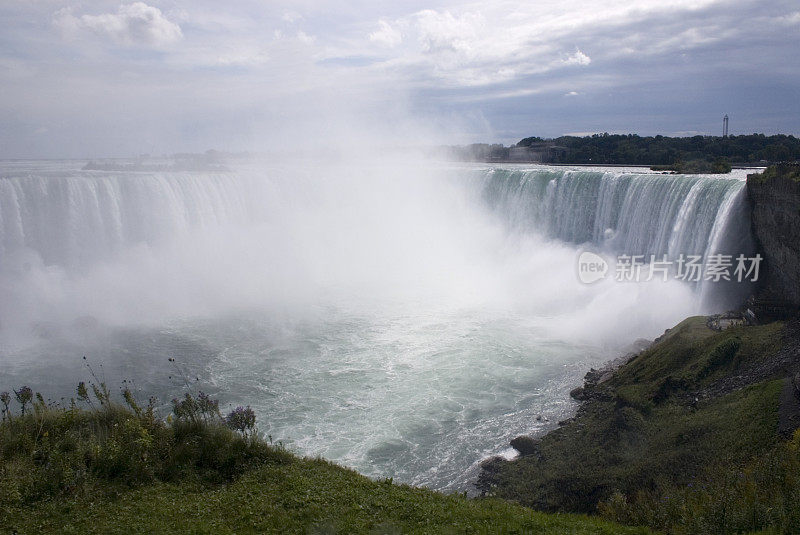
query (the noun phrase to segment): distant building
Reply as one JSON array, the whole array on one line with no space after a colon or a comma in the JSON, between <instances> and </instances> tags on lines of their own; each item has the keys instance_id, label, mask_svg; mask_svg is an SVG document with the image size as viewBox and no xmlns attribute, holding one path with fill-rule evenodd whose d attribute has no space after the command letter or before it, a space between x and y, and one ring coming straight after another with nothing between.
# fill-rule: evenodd
<instances>
[{"instance_id":1,"label":"distant building","mask_svg":"<svg viewBox=\"0 0 800 535\"><path fill-rule=\"evenodd\" d=\"M727 138L728 136L728 127L729 119L727 114L726 114L723 119L723 138Z\"/></svg>"}]
</instances>

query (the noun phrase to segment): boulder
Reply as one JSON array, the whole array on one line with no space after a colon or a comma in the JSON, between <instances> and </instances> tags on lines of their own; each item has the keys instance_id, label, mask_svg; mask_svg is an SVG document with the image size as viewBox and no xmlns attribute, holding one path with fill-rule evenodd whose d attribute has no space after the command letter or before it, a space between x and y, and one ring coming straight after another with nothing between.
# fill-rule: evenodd
<instances>
[{"instance_id":1,"label":"boulder","mask_svg":"<svg viewBox=\"0 0 800 535\"><path fill-rule=\"evenodd\" d=\"M586 393L584 387L577 387L570 391L569 395L572 398L579 401L583 401L586 400Z\"/></svg>"},{"instance_id":2,"label":"boulder","mask_svg":"<svg viewBox=\"0 0 800 535\"><path fill-rule=\"evenodd\" d=\"M510 445L515 449L523 456L538 454L539 452L539 442L538 440L526 435L522 435L511 440Z\"/></svg>"}]
</instances>

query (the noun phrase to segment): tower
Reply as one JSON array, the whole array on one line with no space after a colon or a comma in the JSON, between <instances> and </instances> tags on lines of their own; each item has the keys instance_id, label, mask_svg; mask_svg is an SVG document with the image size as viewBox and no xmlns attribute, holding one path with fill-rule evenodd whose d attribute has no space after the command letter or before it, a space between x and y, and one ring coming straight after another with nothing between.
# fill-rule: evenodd
<instances>
[{"instance_id":1,"label":"tower","mask_svg":"<svg viewBox=\"0 0 800 535\"><path fill-rule=\"evenodd\" d=\"M727 138L728 136L728 127L729 119L727 114L726 114L723 119L723 138Z\"/></svg>"}]
</instances>

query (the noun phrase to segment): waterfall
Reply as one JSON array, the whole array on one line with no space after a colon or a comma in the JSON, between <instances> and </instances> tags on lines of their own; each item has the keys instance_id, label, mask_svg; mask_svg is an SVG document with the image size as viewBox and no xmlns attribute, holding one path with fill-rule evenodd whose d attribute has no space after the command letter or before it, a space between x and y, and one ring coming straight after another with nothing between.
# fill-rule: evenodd
<instances>
[{"instance_id":1,"label":"waterfall","mask_svg":"<svg viewBox=\"0 0 800 535\"><path fill-rule=\"evenodd\" d=\"M36 253L45 264L54 264L75 269L85 267L128 245L139 243L155 243L166 238L180 235L190 229L232 223L244 223L259 214L256 199L263 197L265 184L247 176L230 173L118 173L70 171L15 175L0 178L0 269L4 260L21 251Z\"/></svg>"},{"instance_id":2,"label":"waterfall","mask_svg":"<svg viewBox=\"0 0 800 535\"><path fill-rule=\"evenodd\" d=\"M675 256L681 254L705 255L713 251L715 233L720 233L727 217L742 215L730 208L743 193L744 182L736 179L697 175L636 174L605 171L582 171L553 169L513 170L499 168L487 171L481 178L484 201L515 230L539 232L549 237L576 244L590 243L615 253Z\"/></svg>"},{"instance_id":3,"label":"waterfall","mask_svg":"<svg viewBox=\"0 0 800 535\"><path fill-rule=\"evenodd\" d=\"M538 233L550 238L581 245L589 245L611 255L624 254L676 258L680 255L697 255L707 258L713 254L753 254L754 246L750 233L744 181L727 176L695 175L639 174L627 172L542 168L525 170L519 169L496 168L478 173L477 179L483 200L513 231ZM716 284L716 288L702 282L695 286L708 307L735 305L750 290L746 285Z\"/></svg>"},{"instance_id":4,"label":"waterfall","mask_svg":"<svg viewBox=\"0 0 800 535\"><path fill-rule=\"evenodd\" d=\"M46 165L41 162L15 166L5 163L0 176L0 270L23 267L32 260L45 266L55 265L69 272L79 272L132 246L166 244L167 249L188 233L230 225L239 229L265 223L275 230L272 235L291 234L306 214L315 214L315 195L327 195L324 206L334 207L320 229L336 229L344 217L359 218L335 208L353 201L352 197L369 195L374 203L391 203L405 183L379 177L341 187L341 177L330 181L321 167L304 174L275 168L233 172L133 172L81 171L62 164ZM490 170L458 169L455 177L478 195L478 202L502 219L510 231L532 233L571 244L587 245L610 254L646 255L706 255L721 252L732 254L752 251L742 179L697 175L671 175L542 167L534 169L495 168ZM345 233L335 232L330 235L349 248ZM415 195L436 194L421 188Z\"/></svg>"}]
</instances>

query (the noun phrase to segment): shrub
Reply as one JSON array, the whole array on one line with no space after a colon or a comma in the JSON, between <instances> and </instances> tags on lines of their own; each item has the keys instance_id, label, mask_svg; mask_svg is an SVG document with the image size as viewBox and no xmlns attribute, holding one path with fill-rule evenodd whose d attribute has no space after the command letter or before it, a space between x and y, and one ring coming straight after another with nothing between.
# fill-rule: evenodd
<instances>
[{"instance_id":1,"label":"shrub","mask_svg":"<svg viewBox=\"0 0 800 535\"><path fill-rule=\"evenodd\" d=\"M15 396L19 404L20 402L22 415L24 416L26 411L26 405L31 402L33 395L32 390L27 386L23 386L17 391L15 391Z\"/></svg>"},{"instance_id":2,"label":"shrub","mask_svg":"<svg viewBox=\"0 0 800 535\"><path fill-rule=\"evenodd\" d=\"M254 464L272 461L287 462L291 457L279 446L271 446L255 435L255 415L250 407L233 410L234 431L219 415L217 401L202 393L196 397L189 394L173 402L174 418L161 419L155 413L155 400L151 398L145 408L141 406L127 387L121 392L127 406L114 402L104 385L97 386L80 383L77 388L78 398L90 406L86 409L78 408L73 400L68 407L47 406L41 396L24 387L14 392L22 408L18 416L11 418L6 396L0 395L0 402L4 403L4 419L0 426L0 504L23 504L59 495L81 493L92 488L113 489L114 485L130 486L159 481L173 481L185 478L214 483L230 480ZM34 410L22 412L35 396ZM99 405L93 405L90 389Z\"/></svg>"},{"instance_id":3,"label":"shrub","mask_svg":"<svg viewBox=\"0 0 800 535\"><path fill-rule=\"evenodd\" d=\"M240 433L245 437L254 432L256 419L254 411L248 406L246 407L238 406L226 416L225 421L228 427Z\"/></svg>"}]
</instances>

